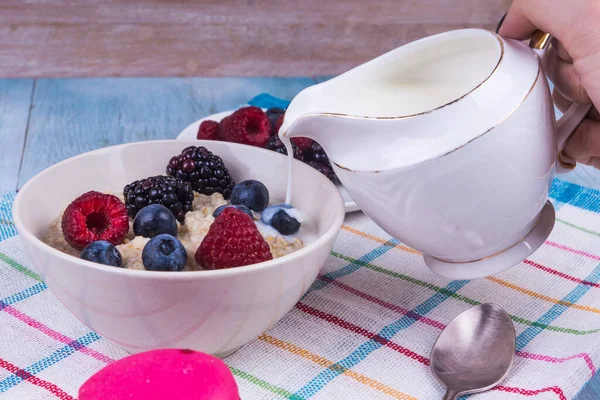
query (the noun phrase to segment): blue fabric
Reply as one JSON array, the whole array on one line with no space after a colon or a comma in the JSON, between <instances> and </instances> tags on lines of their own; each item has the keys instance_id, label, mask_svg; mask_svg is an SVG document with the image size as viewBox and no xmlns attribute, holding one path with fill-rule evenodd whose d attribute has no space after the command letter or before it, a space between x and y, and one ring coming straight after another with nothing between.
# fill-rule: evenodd
<instances>
[{"instance_id":1,"label":"blue fabric","mask_svg":"<svg viewBox=\"0 0 600 400\"><path fill-rule=\"evenodd\" d=\"M248 104L254 106L262 108L267 108L276 107L286 109L290 103L290 101L278 98L271 95L267 93L263 93L256 96L249 101L248 100Z\"/></svg>"},{"instance_id":2,"label":"blue fabric","mask_svg":"<svg viewBox=\"0 0 600 400\"><path fill-rule=\"evenodd\" d=\"M17 192L11 192L0 198L0 241L4 240L17 235L17 231L14 224L13 220L12 211L12 207L16 193Z\"/></svg>"}]
</instances>

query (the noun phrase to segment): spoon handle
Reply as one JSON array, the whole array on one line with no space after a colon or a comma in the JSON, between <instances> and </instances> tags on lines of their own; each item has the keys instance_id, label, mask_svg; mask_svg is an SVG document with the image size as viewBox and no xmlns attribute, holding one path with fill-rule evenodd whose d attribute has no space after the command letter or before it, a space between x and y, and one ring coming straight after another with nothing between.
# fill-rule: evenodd
<instances>
[{"instance_id":1,"label":"spoon handle","mask_svg":"<svg viewBox=\"0 0 600 400\"><path fill-rule=\"evenodd\" d=\"M457 398L460 393L452 390L448 389L446 393L443 398L443 400L454 400Z\"/></svg>"}]
</instances>

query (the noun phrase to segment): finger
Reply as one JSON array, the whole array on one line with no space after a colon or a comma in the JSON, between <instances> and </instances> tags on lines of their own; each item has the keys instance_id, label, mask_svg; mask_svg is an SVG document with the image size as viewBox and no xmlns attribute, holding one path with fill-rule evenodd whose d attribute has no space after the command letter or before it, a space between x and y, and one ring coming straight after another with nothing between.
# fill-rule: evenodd
<instances>
[{"instance_id":1,"label":"finger","mask_svg":"<svg viewBox=\"0 0 600 400\"><path fill-rule=\"evenodd\" d=\"M600 157L593 157L590 161L588 165L595 167L596 169L600 169Z\"/></svg>"},{"instance_id":2,"label":"finger","mask_svg":"<svg viewBox=\"0 0 600 400\"><path fill-rule=\"evenodd\" d=\"M589 112L588 111L587 117L593 120L593 121L600 122L600 114L597 109L596 107L592 107Z\"/></svg>"},{"instance_id":3,"label":"finger","mask_svg":"<svg viewBox=\"0 0 600 400\"><path fill-rule=\"evenodd\" d=\"M553 101L556 106L563 114L570 108L573 103L560 94L556 88L554 88L552 93L552 97Z\"/></svg>"},{"instance_id":4,"label":"finger","mask_svg":"<svg viewBox=\"0 0 600 400\"><path fill-rule=\"evenodd\" d=\"M590 165L594 157L600 157L600 123L587 118L585 118L567 142L563 150L564 155L577 161L578 162Z\"/></svg>"},{"instance_id":5,"label":"finger","mask_svg":"<svg viewBox=\"0 0 600 400\"><path fill-rule=\"evenodd\" d=\"M555 49L556 53L560 59L568 63L573 63L573 59L572 58L566 50L562 43L560 42L555 38L553 38L552 41L552 47Z\"/></svg>"},{"instance_id":6,"label":"finger","mask_svg":"<svg viewBox=\"0 0 600 400\"><path fill-rule=\"evenodd\" d=\"M514 39L523 40L530 38L533 33L538 29L526 16L520 6L520 3L515 1L511 5L501 25L498 30L498 34L502 36Z\"/></svg>"},{"instance_id":7,"label":"finger","mask_svg":"<svg viewBox=\"0 0 600 400\"><path fill-rule=\"evenodd\" d=\"M552 47L548 50L548 54L544 61L544 67L548 76L562 96L571 101L582 104L590 104L591 100L581 82L580 76L576 71L574 65L566 62L559 58L556 48Z\"/></svg>"},{"instance_id":8,"label":"finger","mask_svg":"<svg viewBox=\"0 0 600 400\"><path fill-rule=\"evenodd\" d=\"M556 106L563 114L570 108L573 103L560 94L555 88L552 93L552 97L553 101ZM596 122L600 122L600 113L595 106L591 108L586 117Z\"/></svg>"}]
</instances>

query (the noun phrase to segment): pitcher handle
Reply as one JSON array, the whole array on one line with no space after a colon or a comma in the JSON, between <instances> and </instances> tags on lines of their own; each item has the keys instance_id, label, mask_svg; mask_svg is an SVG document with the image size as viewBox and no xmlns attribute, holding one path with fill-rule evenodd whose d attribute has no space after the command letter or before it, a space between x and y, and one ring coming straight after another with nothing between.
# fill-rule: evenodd
<instances>
[{"instance_id":1,"label":"pitcher handle","mask_svg":"<svg viewBox=\"0 0 600 400\"><path fill-rule=\"evenodd\" d=\"M579 104L573 103L570 107L557 122L557 130L558 158L556 168L556 172L560 174L567 173L576 167L576 164L567 163L562 154L563 149L567 141L574 132L591 108L592 104ZM530 42L530 47L537 53L543 66L544 64L543 59L546 57L548 45L551 40L551 36L541 31L536 31L533 35Z\"/></svg>"}]
</instances>

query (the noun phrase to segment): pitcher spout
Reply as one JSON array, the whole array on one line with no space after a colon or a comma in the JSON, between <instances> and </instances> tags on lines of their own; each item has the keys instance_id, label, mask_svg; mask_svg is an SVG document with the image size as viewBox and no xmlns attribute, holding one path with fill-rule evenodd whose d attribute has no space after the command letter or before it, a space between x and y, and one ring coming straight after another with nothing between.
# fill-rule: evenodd
<instances>
[{"instance_id":1,"label":"pitcher spout","mask_svg":"<svg viewBox=\"0 0 600 400\"><path fill-rule=\"evenodd\" d=\"M380 165L369 165L365 160L376 159L379 163L383 160L379 157L373 157L374 152L380 152L379 139L387 135L393 135L398 137L397 132L402 129L402 119L367 117L346 114L339 112L339 104L342 100L337 96L339 81L347 79L343 75L332 80L305 89L295 97L287 108L279 134L283 141L296 137L306 137L314 140L322 146L332 162L341 167L350 170L371 170L380 169Z\"/></svg>"},{"instance_id":2,"label":"pitcher spout","mask_svg":"<svg viewBox=\"0 0 600 400\"><path fill-rule=\"evenodd\" d=\"M316 111L305 113L298 112L297 106L304 107L301 103L295 104L295 99L289 106L279 133L282 140L298 137L306 137L314 140L322 146L331 161L340 168L351 171L360 172L377 172L393 168L408 166L427 157L426 143L412 140L409 134L411 122L407 119L372 118ZM420 157L408 157L409 153Z\"/></svg>"}]
</instances>

